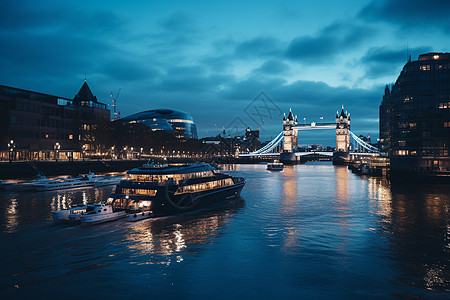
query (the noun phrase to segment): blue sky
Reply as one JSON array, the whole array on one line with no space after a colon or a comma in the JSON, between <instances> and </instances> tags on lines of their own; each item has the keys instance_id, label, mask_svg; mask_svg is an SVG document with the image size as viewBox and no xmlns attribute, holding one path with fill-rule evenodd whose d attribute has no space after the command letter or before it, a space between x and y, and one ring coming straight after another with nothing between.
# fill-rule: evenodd
<instances>
[{"instance_id":1,"label":"blue sky","mask_svg":"<svg viewBox=\"0 0 450 300\"><path fill-rule=\"evenodd\" d=\"M288 112L290 107L301 121L332 121L337 110L343 105L352 115L352 130L356 133L378 137L378 109L386 84L394 82L407 59L407 48L414 61L420 53L450 51L450 17L450 1L386 0L333 1L180 1L19 1L1 0L0 5L0 84L72 98L81 86L85 77L93 92L100 101L111 104L110 93L121 89L117 106L123 116L150 109L171 108L186 111L194 117L200 137L215 135L224 128L229 129L237 123L255 128L259 126L263 140L274 136L281 130L280 111ZM334 145L333 132L301 132L300 144L316 143ZM269 105L273 111L266 110L257 96L262 92L270 98ZM259 112L257 119L247 112L252 109Z\"/></svg>"}]
</instances>

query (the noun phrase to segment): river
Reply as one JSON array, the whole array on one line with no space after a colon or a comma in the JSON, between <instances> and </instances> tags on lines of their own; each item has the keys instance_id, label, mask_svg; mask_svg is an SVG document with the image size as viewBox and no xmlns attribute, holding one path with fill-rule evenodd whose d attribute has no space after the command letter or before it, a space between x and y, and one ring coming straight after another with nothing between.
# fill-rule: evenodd
<instances>
[{"instance_id":1,"label":"river","mask_svg":"<svg viewBox=\"0 0 450 300\"><path fill-rule=\"evenodd\" d=\"M316 162L287 167L281 172L267 171L264 164L244 165L225 165L223 172L245 177L247 181L240 198L220 206L190 214L131 223L121 220L90 227L54 224L51 218L51 212L71 205L105 200L114 188L109 187L33 193L0 193L0 243L1 247L0 298L5 299L208 299L363 299L450 299L450 187L443 185L393 185L381 178L358 176L342 166L332 166L330 162Z\"/></svg>"}]
</instances>

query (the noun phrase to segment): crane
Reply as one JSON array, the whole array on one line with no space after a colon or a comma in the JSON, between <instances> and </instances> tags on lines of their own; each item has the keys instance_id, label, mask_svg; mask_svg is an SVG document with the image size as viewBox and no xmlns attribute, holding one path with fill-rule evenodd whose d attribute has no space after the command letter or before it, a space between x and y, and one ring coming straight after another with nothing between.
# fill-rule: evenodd
<instances>
[{"instance_id":1,"label":"crane","mask_svg":"<svg viewBox=\"0 0 450 300\"><path fill-rule=\"evenodd\" d=\"M115 98L112 91L110 96L111 96L113 104L112 103L113 109L113 120L116 120L120 118L120 112L118 111L116 111L116 105L117 99L119 95L121 89L120 87L118 91L115 96Z\"/></svg>"}]
</instances>

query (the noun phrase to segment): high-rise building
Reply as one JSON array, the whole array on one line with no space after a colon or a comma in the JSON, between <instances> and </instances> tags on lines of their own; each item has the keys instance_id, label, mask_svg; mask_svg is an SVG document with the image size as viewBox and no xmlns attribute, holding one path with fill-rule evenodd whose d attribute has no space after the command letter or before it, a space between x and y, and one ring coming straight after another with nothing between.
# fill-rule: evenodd
<instances>
[{"instance_id":1,"label":"high-rise building","mask_svg":"<svg viewBox=\"0 0 450 300\"><path fill-rule=\"evenodd\" d=\"M391 164L391 173L403 173L421 175L450 176L450 53L428 53L420 55L417 61L408 60L393 86L386 86L382 102L380 106L380 141L390 158Z\"/></svg>"}]
</instances>

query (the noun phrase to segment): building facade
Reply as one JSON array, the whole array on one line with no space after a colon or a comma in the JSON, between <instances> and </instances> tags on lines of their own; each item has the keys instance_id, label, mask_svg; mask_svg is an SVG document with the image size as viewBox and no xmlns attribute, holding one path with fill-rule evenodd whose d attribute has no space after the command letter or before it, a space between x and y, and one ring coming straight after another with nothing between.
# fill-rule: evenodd
<instances>
[{"instance_id":1,"label":"building facade","mask_svg":"<svg viewBox=\"0 0 450 300\"><path fill-rule=\"evenodd\" d=\"M408 60L393 86L386 86L379 113L380 119L380 142L386 152L390 157L392 173L405 173L423 175L443 176L450 175L450 53L429 53L420 55L417 61Z\"/></svg>"},{"instance_id":2,"label":"building facade","mask_svg":"<svg viewBox=\"0 0 450 300\"><path fill-rule=\"evenodd\" d=\"M24 157L17 157L17 159L45 159L51 151L69 152L94 151L102 135L109 134L107 127L109 123L110 113L105 104L98 102L85 81L76 96L72 99L0 85L0 148Z\"/></svg>"},{"instance_id":3,"label":"building facade","mask_svg":"<svg viewBox=\"0 0 450 300\"><path fill-rule=\"evenodd\" d=\"M154 110L148 110L125 117L116 122L120 122L132 124L137 123L145 125L153 131L161 131L173 132L174 136L179 139L197 139L197 130L192 116L184 112L170 109L158 109Z\"/></svg>"}]
</instances>

